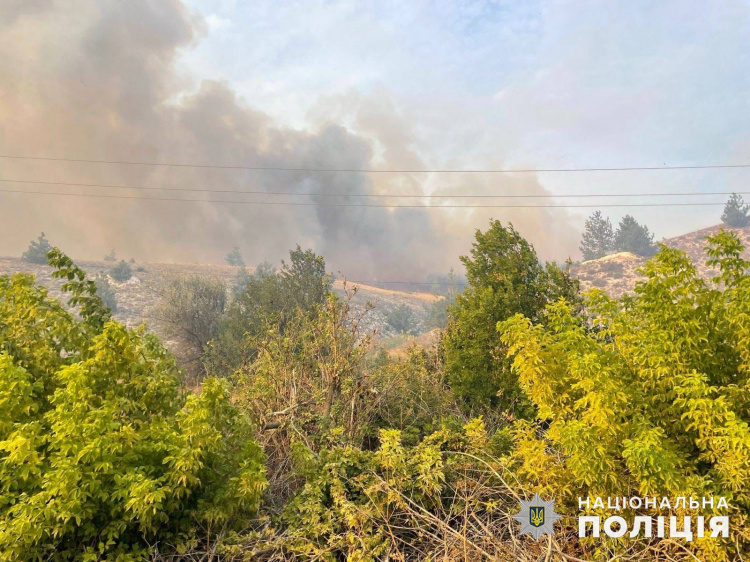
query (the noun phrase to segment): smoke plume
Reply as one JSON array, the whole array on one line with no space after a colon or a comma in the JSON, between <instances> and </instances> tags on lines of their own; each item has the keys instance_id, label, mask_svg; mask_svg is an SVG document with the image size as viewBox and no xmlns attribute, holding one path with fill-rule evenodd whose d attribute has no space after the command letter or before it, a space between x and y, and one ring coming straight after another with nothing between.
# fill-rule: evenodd
<instances>
[{"instance_id":1,"label":"smoke plume","mask_svg":"<svg viewBox=\"0 0 750 562\"><path fill-rule=\"evenodd\" d=\"M311 129L294 130L276 125L270 117L248 106L228 84L212 81L196 82L176 70L178 53L200 41L206 25L177 0L152 0L75 2L75 9L61 0L5 0L0 6L0 154L130 162L156 162L294 168L423 168L429 164L412 133L414 126L385 95L351 96L319 101L310 113ZM101 187L19 184L2 182L0 189L143 197L170 200L70 197L0 192L0 255L17 255L44 229L51 241L75 257L98 259L114 247L120 257L149 261L220 263L226 251L237 244L250 264L265 260L276 261L297 243L324 255L332 269L360 279L418 279L456 265L458 255L469 249L474 228L485 228L490 217L511 220L545 257L564 258L575 251L577 236L564 214L533 210L435 210L181 202L173 199L372 204L427 204L427 200L366 199L354 195L384 193L545 193L534 177L443 176L222 169L31 160L0 159L0 179L241 191L279 191L311 194L303 197L172 191L143 191Z\"/></svg>"}]
</instances>

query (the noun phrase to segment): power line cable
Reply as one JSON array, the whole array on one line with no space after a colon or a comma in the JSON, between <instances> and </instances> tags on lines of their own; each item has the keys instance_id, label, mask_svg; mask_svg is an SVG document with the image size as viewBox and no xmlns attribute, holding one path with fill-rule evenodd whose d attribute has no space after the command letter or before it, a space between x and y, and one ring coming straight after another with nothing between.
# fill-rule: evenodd
<instances>
[{"instance_id":1,"label":"power line cable","mask_svg":"<svg viewBox=\"0 0 750 562\"><path fill-rule=\"evenodd\" d=\"M724 203L689 203L685 202L665 203L615 203L593 204L557 205L552 204L532 205L519 204L515 205L459 205L455 204L443 205L388 205L345 203L304 202L274 201L258 201L214 199L196 199L157 197L126 196L106 194L96 194L66 193L23 190L16 190L0 189L0 193L88 198L100 198L126 200L140 200L174 202L182 202L271 206L298 206L331 207L389 208L432 209L467 208L477 209L486 208L490 209L511 208L593 208L616 207L674 207L697 206L724 206Z\"/></svg>"},{"instance_id":2,"label":"power line cable","mask_svg":"<svg viewBox=\"0 0 750 562\"><path fill-rule=\"evenodd\" d=\"M394 174L407 173L428 173L432 174L445 173L455 174L462 173L489 173L493 174L512 173L537 173L604 172L648 171L681 170L742 169L750 168L750 164L726 164L658 166L598 167L563 168L521 168L499 169L377 169L355 168L295 167L249 165L221 165L115 160L105 160L74 158L46 157L15 155L0 155L0 159L7 159L56 162L162 167L268 171L352 173L390 173Z\"/></svg>"},{"instance_id":3,"label":"power line cable","mask_svg":"<svg viewBox=\"0 0 750 562\"><path fill-rule=\"evenodd\" d=\"M510 198L576 198L649 197L730 195L735 194L750 195L750 191L714 192L683 192L633 193L629 194L621 193L547 194L425 194L421 195L413 194L390 194L334 193L319 193L284 191L228 190L221 189L168 187L134 186L118 184L84 183L9 179L0 179L1 183L13 183L39 185L54 185L70 187L111 188L121 189L155 191L163 191L234 194L332 197L398 198L425 198L430 199L471 198L475 199Z\"/></svg>"}]
</instances>

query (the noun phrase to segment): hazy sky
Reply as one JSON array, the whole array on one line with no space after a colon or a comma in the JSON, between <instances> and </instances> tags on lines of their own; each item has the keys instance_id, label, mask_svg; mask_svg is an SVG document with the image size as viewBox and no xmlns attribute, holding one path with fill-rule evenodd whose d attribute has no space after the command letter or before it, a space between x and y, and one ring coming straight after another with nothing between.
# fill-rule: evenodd
<instances>
[{"instance_id":1,"label":"hazy sky","mask_svg":"<svg viewBox=\"0 0 750 562\"><path fill-rule=\"evenodd\" d=\"M750 130L750 3L736 1L606 2L596 1L344 2L258 0L251 2L189 0L189 4L207 19L207 34L195 49L183 53L182 64L197 75L227 79L246 100L293 127L306 127L323 119L342 120L355 104L391 103L414 136L413 146L433 166L582 167L649 166L750 161L748 138ZM555 192L629 192L750 189L750 170L741 172L665 172L540 175L541 184ZM660 237L715 223L721 209L656 209L611 210L613 218L630 211L650 224Z\"/></svg>"},{"instance_id":2,"label":"hazy sky","mask_svg":"<svg viewBox=\"0 0 750 562\"><path fill-rule=\"evenodd\" d=\"M218 164L260 164L287 167L423 168L531 168L690 165L750 162L750 7L747 2L546 2L384 2L324 1L92 0L71 4L62 0L7 0L0 2L0 154ZM472 233L493 217L512 221L546 258L576 257L583 219L595 209L435 210L430 211L161 203L0 193L0 254L18 255L41 229L76 256L98 258L114 246L122 256L148 260L220 262L227 250L237 243L250 263L279 257L297 242L313 248L350 276L415 276L448 270L469 247ZM345 202L361 202L356 193L443 193L510 194L629 193L749 190L750 170L488 175L246 173L203 169L175 169L1 160L0 178L188 188L282 190L313 194L304 201L331 202L330 193L346 193ZM722 207L603 208L615 223L625 212L646 223L660 239L717 223ZM165 197L170 193L4 183L4 188ZM713 198L634 198L629 201L724 202L724 195ZM564 204L624 201L552 199L537 202Z\"/></svg>"}]
</instances>

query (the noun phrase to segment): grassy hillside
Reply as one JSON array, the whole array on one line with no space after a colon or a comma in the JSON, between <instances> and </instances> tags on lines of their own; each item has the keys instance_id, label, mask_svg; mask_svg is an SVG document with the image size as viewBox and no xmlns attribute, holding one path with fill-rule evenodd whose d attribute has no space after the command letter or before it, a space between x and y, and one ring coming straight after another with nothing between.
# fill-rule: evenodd
<instances>
[{"instance_id":1,"label":"grassy hillside","mask_svg":"<svg viewBox=\"0 0 750 562\"><path fill-rule=\"evenodd\" d=\"M151 314L165 287L177 278L195 275L221 279L230 289L236 284L238 268L226 265L148 263L132 264L133 275L129 280L119 283L108 276L109 283L116 295L118 309L114 318L131 328L144 322L158 334L160 330L157 322ZM357 294L353 301L354 307L363 307L368 301L376 306L367 316L367 328L375 331L376 337L382 341L396 335L386 320L387 311L404 304L413 311L414 327L415 332L425 331L422 326L427 316L427 307L441 298L428 293L403 292L356 284ZM21 272L34 274L40 284L47 288L55 298L61 298L61 281L51 277L52 268L46 265L33 264L14 257L0 257L0 275ZM114 263L105 261L79 261L80 266L93 277L100 275L107 276ZM343 280L335 280L334 290L341 295L344 290ZM352 289L355 285L348 283L346 289Z\"/></svg>"}]
</instances>

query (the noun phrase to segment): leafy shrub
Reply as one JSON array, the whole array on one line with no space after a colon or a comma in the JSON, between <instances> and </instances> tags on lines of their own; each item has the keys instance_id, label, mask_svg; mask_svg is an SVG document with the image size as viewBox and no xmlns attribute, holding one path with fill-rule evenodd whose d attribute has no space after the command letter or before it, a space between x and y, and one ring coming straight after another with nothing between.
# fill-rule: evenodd
<instances>
[{"instance_id":1,"label":"leafy shrub","mask_svg":"<svg viewBox=\"0 0 750 562\"><path fill-rule=\"evenodd\" d=\"M636 496L724 496L731 501L735 543L702 540L686 546L702 554L701 559L727 560L740 550L750 554L750 539L745 532L750 510L750 338L750 263L741 258L742 246L735 234L723 232L709 238L709 263L721 272L712 282L701 279L684 253L665 246L642 270L647 279L636 286L635 296L618 302L597 291L590 293L588 304L596 330L588 332L564 300L548 306L549 323L535 326L520 314L499 325L504 342L509 345L522 386L538 409L540 418L548 420L548 429L533 425L519 426L518 473L546 493L573 504L577 496L627 497ZM724 289L710 287L709 282Z\"/></svg>"},{"instance_id":2,"label":"leafy shrub","mask_svg":"<svg viewBox=\"0 0 750 562\"><path fill-rule=\"evenodd\" d=\"M570 278L568 272L550 263L545 266L539 260L533 247L510 225L506 228L498 221L492 221L487 232L477 231L470 256L462 256L470 286L457 296L455 304L449 310L449 320L443 341L446 371L452 388L465 402L468 408L477 409L485 405L499 407L504 417L530 416L529 404L518 386L516 375L512 373L496 330L497 323L519 312L536 321L540 322L545 304L562 296L577 300L578 282Z\"/></svg>"},{"instance_id":3,"label":"leafy shrub","mask_svg":"<svg viewBox=\"0 0 750 562\"><path fill-rule=\"evenodd\" d=\"M189 351L188 356L193 362L203 354L209 343L217 334L220 322L226 308L227 300L227 290L223 281L202 276L190 276L174 280L166 289L154 310L154 316L167 336L179 340Z\"/></svg>"},{"instance_id":4,"label":"leafy shrub","mask_svg":"<svg viewBox=\"0 0 750 562\"><path fill-rule=\"evenodd\" d=\"M105 306L113 312L117 312L118 306L115 292L112 288L107 277L101 275L96 277L95 281L96 285L96 292L103 304Z\"/></svg>"},{"instance_id":5,"label":"leafy shrub","mask_svg":"<svg viewBox=\"0 0 750 562\"><path fill-rule=\"evenodd\" d=\"M374 398L369 408L374 414L370 422L375 428L396 429L401 430L404 443L414 445L417 440L438 429L439 423L448 419L459 419L461 414L445 377L437 352L429 352L416 346L408 348L406 358L391 358L384 354L371 368L371 372L368 377Z\"/></svg>"},{"instance_id":6,"label":"leafy shrub","mask_svg":"<svg viewBox=\"0 0 750 562\"><path fill-rule=\"evenodd\" d=\"M113 320L96 292L96 286L66 256L54 250L50 260L81 317L78 321L28 275L0 276L0 403L3 413L0 430L0 559L11 561L51 560L146 560L154 545L184 549L196 546L200 540L216 540L215 532L223 527L233 529L240 515L248 516L256 510L264 487L263 454L253 439L250 424L231 403L227 386L212 379L206 382L200 395L182 395L176 363L154 335L128 329Z\"/></svg>"},{"instance_id":7,"label":"leafy shrub","mask_svg":"<svg viewBox=\"0 0 750 562\"><path fill-rule=\"evenodd\" d=\"M750 224L750 218L748 215L748 211L750 211L750 205L745 204L741 195L737 194L732 194L729 198L725 206L721 218L722 222L731 227L744 227Z\"/></svg>"},{"instance_id":8,"label":"leafy shrub","mask_svg":"<svg viewBox=\"0 0 750 562\"><path fill-rule=\"evenodd\" d=\"M132 268L130 264L123 260L121 260L118 264L112 267L109 272L110 277L114 280L118 282L124 282L128 280L132 277Z\"/></svg>"},{"instance_id":9,"label":"leafy shrub","mask_svg":"<svg viewBox=\"0 0 750 562\"><path fill-rule=\"evenodd\" d=\"M367 403L369 386L364 368L364 358L369 348L370 336L361 330L361 318L351 314L350 299L341 300L330 294L327 301L312 315L299 310L294 316L284 319L284 329L280 327L281 319L277 319L252 338L250 345L257 349L256 359L236 373L236 403L271 432L267 434L269 449L270 480L278 498L287 496L291 442L302 435L316 452L325 444L329 430L343 434L350 442L359 443L368 429L374 406Z\"/></svg>"},{"instance_id":10,"label":"leafy shrub","mask_svg":"<svg viewBox=\"0 0 750 562\"><path fill-rule=\"evenodd\" d=\"M245 543L245 555L253 560L304 560L372 562L390 560L417 562L457 560L467 561L500 560L527 562L542 560L549 549L562 550L557 543L518 540L509 533L509 513L517 511L518 501L525 492L513 483L502 460L487 453L493 439L487 435L480 419L453 430L444 428L432 433L413 446L405 446L398 430L383 430L379 436L380 447L371 451L345 445L334 445L316 455L299 445L295 449L295 460L305 484L283 513L280 530L253 536ZM577 541L570 541L565 550L571 551Z\"/></svg>"},{"instance_id":11,"label":"leafy shrub","mask_svg":"<svg viewBox=\"0 0 750 562\"><path fill-rule=\"evenodd\" d=\"M427 330L436 329L443 329L446 327L448 320L448 311L455 301L455 294L445 296L438 300L428 305L425 305L427 316L425 322L425 327Z\"/></svg>"},{"instance_id":12,"label":"leafy shrub","mask_svg":"<svg viewBox=\"0 0 750 562\"><path fill-rule=\"evenodd\" d=\"M414 312L411 307L405 304L400 304L385 311L385 318L388 325L398 333L411 334L417 333L415 325L416 321Z\"/></svg>"},{"instance_id":13,"label":"leafy shrub","mask_svg":"<svg viewBox=\"0 0 750 562\"><path fill-rule=\"evenodd\" d=\"M47 264L47 254L52 248L47 239L43 231L36 241L31 241L27 250L22 255L22 259L31 263L40 264Z\"/></svg>"},{"instance_id":14,"label":"leafy shrub","mask_svg":"<svg viewBox=\"0 0 750 562\"><path fill-rule=\"evenodd\" d=\"M324 259L310 250L303 251L299 246L290 252L290 263L282 262L282 267L277 271L269 264L263 263L250 275L242 267L238 272L237 287L218 328L218 334L203 360L208 369L215 374L226 376L254 360L257 350L254 346L255 337L271 323L283 331L288 319L293 318L301 311L305 314L315 314L319 306L325 303L331 286L331 278L326 272Z\"/></svg>"}]
</instances>

